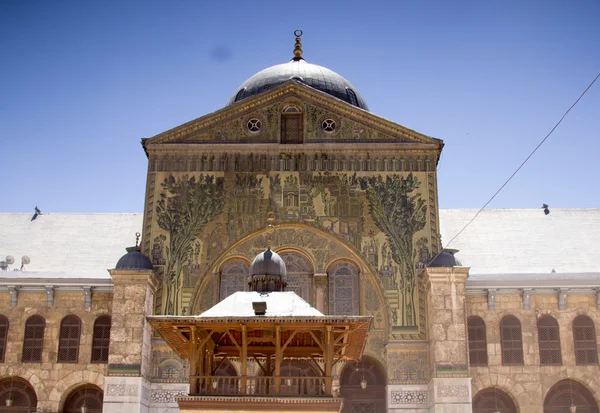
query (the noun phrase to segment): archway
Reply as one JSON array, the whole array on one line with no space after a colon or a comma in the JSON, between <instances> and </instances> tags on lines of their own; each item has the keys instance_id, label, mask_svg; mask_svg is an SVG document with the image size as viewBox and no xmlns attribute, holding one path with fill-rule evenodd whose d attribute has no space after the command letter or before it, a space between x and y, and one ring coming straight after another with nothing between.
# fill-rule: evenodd
<instances>
[{"instance_id":1,"label":"archway","mask_svg":"<svg viewBox=\"0 0 600 413\"><path fill-rule=\"evenodd\" d=\"M34 389L29 383L29 382L19 377L14 377L10 378L4 378L0 383L0 412L23 413L31 413L37 411L37 396ZM7 402L8 398L12 402ZM8 406L7 407L7 403L12 405Z\"/></svg>"},{"instance_id":2,"label":"archway","mask_svg":"<svg viewBox=\"0 0 600 413\"><path fill-rule=\"evenodd\" d=\"M341 394L344 400L342 413L386 413L386 395L385 391L386 383L386 375L382 366L374 359L368 356L364 356L360 362L347 362L340 375ZM364 378L366 382L366 388L362 389L361 382Z\"/></svg>"},{"instance_id":3,"label":"archway","mask_svg":"<svg viewBox=\"0 0 600 413\"><path fill-rule=\"evenodd\" d=\"M62 412L65 413L81 413L82 409L81 410L82 405L86 404L88 413L101 413L103 405L103 391L97 386L90 384L85 384L74 389L66 398Z\"/></svg>"},{"instance_id":4,"label":"archway","mask_svg":"<svg viewBox=\"0 0 600 413\"><path fill-rule=\"evenodd\" d=\"M555 384L548 392L544 401L544 413L551 413L568 412L571 405L576 405L576 413L599 413L598 405L591 392L585 387L576 381L565 379Z\"/></svg>"},{"instance_id":5,"label":"archway","mask_svg":"<svg viewBox=\"0 0 600 413\"><path fill-rule=\"evenodd\" d=\"M472 406L473 410L473 413L492 413L496 412L503 413L517 413L517 408L512 399L508 394L501 390L496 388L486 388L477 393L473 400Z\"/></svg>"}]
</instances>

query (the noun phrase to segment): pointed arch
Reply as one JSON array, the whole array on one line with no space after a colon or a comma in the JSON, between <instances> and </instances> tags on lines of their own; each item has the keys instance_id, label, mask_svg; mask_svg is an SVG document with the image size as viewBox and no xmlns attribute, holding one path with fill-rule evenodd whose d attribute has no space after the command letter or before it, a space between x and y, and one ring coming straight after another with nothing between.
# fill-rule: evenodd
<instances>
[{"instance_id":1,"label":"pointed arch","mask_svg":"<svg viewBox=\"0 0 600 413\"><path fill-rule=\"evenodd\" d=\"M494 412L505 413L518 413L517 407L513 399L509 394L502 390L494 387L490 387L479 391L473 399L472 405L473 413L490 413Z\"/></svg>"},{"instance_id":2,"label":"pointed arch","mask_svg":"<svg viewBox=\"0 0 600 413\"><path fill-rule=\"evenodd\" d=\"M37 395L32 385L26 380L20 377L6 377L0 381L0 412L25 413L31 413L37 411ZM12 406L7 406L7 399L12 399Z\"/></svg>"},{"instance_id":3,"label":"pointed arch","mask_svg":"<svg viewBox=\"0 0 600 413\"><path fill-rule=\"evenodd\" d=\"M99 387L92 384L87 383L73 389L66 397L63 406L62 413L81 413L81 409L84 404L87 406L87 413L102 413L103 403L103 391Z\"/></svg>"},{"instance_id":4,"label":"pointed arch","mask_svg":"<svg viewBox=\"0 0 600 413\"><path fill-rule=\"evenodd\" d=\"M386 397L385 388L387 383L386 378L387 377L385 369L377 360L369 356L363 355L363 359L358 362L347 362L342 369L340 376L340 388L342 397L344 400L342 413L352 413L361 408L373 413L382 413L386 412ZM362 390L361 383L363 379L366 381L366 389Z\"/></svg>"},{"instance_id":5,"label":"pointed arch","mask_svg":"<svg viewBox=\"0 0 600 413\"><path fill-rule=\"evenodd\" d=\"M557 413L568 412L571 405L575 405L577 413L599 413L598 405L593 395L589 389L577 381L566 379L558 382L549 390L544 399L544 413Z\"/></svg>"}]
</instances>

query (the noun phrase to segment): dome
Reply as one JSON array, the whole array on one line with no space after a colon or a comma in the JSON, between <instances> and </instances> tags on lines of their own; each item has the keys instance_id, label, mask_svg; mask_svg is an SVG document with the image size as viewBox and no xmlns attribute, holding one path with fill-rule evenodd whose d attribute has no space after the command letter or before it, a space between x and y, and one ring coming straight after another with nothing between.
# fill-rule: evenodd
<instances>
[{"instance_id":1,"label":"dome","mask_svg":"<svg viewBox=\"0 0 600 413\"><path fill-rule=\"evenodd\" d=\"M321 66L308 63L302 58L294 58L290 62L269 67L255 74L243 83L229 101L229 105L250 97L254 96L271 89L291 79L296 80L304 84L335 97L364 110L368 110L368 106L364 100L353 85L343 77L331 70Z\"/></svg>"},{"instance_id":2,"label":"dome","mask_svg":"<svg viewBox=\"0 0 600 413\"><path fill-rule=\"evenodd\" d=\"M279 255L268 248L268 249L256 256L250 266L249 273L249 285L251 290L260 292L277 291L283 291L287 284L286 269L285 263Z\"/></svg>"},{"instance_id":3,"label":"dome","mask_svg":"<svg viewBox=\"0 0 600 413\"><path fill-rule=\"evenodd\" d=\"M120 258L116 265L115 269L120 270L152 270L153 266L150 259L139 251L139 247L132 247L127 249L127 253Z\"/></svg>"},{"instance_id":4,"label":"dome","mask_svg":"<svg viewBox=\"0 0 600 413\"><path fill-rule=\"evenodd\" d=\"M450 249L444 249L441 253L437 255L433 261L427 267L449 267L462 266L461 262L457 259L454 254L458 252L458 250Z\"/></svg>"}]
</instances>

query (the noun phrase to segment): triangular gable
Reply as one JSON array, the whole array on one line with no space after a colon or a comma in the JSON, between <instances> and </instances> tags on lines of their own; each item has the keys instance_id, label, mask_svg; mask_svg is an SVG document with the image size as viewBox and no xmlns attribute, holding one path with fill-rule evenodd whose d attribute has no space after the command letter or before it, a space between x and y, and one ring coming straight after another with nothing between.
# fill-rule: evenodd
<instances>
[{"instance_id":1,"label":"triangular gable","mask_svg":"<svg viewBox=\"0 0 600 413\"><path fill-rule=\"evenodd\" d=\"M441 149L443 142L438 139L427 136L375 115L330 95L306 85L297 80L291 80L268 91L241 101L157 135L151 138L143 140L144 147L156 144L199 143L265 143L272 142L266 134L265 140L249 135L244 137L243 133L227 132L233 130L242 130L244 118L267 108L267 113L270 106L276 107L286 100L293 98L338 116L370 130L374 131L371 136L363 135L347 137L340 139L331 139L331 142L353 142L357 143L374 142L407 143L432 145Z\"/></svg>"}]
</instances>

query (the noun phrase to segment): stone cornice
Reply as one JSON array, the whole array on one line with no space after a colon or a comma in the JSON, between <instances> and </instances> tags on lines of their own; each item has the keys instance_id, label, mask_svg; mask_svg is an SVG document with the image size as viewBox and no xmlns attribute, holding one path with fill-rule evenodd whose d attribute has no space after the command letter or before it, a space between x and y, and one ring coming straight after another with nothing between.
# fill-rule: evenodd
<instances>
[{"instance_id":1,"label":"stone cornice","mask_svg":"<svg viewBox=\"0 0 600 413\"><path fill-rule=\"evenodd\" d=\"M424 281L428 287L432 285L441 283L445 284L456 283L465 283L466 279L467 279L470 267L429 267L424 270L425 274Z\"/></svg>"},{"instance_id":2,"label":"stone cornice","mask_svg":"<svg viewBox=\"0 0 600 413\"><path fill-rule=\"evenodd\" d=\"M123 284L127 285L136 284L142 284L146 283L155 291L158 286L158 281L152 270L122 270L112 269L108 271L112 278L114 285L119 285Z\"/></svg>"},{"instance_id":3,"label":"stone cornice","mask_svg":"<svg viewBox=\"0 0 600 413\"><path fill-rule=\"evenodd\" d=\"M286 97L297 97L336 111L353 120L367 124L383 132L393 135L400 135L415 141L416 143L433 144L441 151L443 144L441 140L424 135L405 127L372 114L294 80L291 80L271 90L254 97L246 99L184 124L150 138L142 141L143 145L146 150L152 145L182 140L206 128L258 109Z\"/></svg>"}]
</instances>

